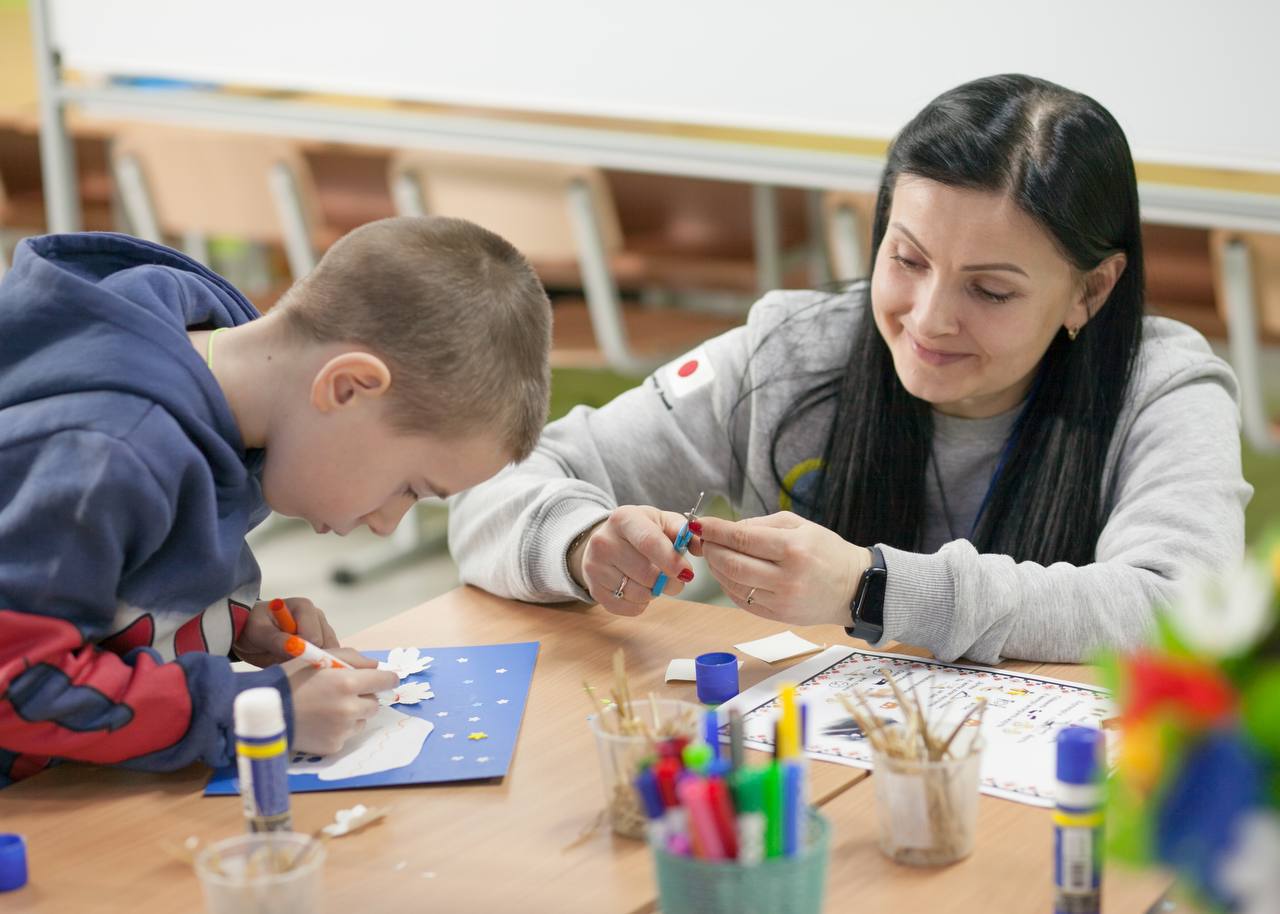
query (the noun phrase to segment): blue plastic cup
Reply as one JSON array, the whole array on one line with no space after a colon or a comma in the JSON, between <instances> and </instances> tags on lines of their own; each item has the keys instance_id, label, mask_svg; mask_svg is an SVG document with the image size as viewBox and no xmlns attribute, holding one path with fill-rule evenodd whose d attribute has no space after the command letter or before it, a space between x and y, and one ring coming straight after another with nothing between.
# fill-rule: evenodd
<instances>
[{"instance_id":1,"label":"blue plastic cup","mask_svg":"<svg viewBox=\"0 0 1280 914\"><path fill-rule=\"evenodd\" d=\"M700 702L709 705L719 705L736 696L739 692L738 659L734 654L726 652L712 652L699 655L695 661L695 676L697 696Z\"/></svg>"},{"instance_id":2,"label":"blue plastic cup","mask_svg":"<svg viewBox=\"0 0 1280 914\"><path fill-rule=\"evenodd\" d=\"M21 835L3 832L0 836L0 892L15 890L27 884L28 877L25 842Z\"/></svg>"}]
</instances>

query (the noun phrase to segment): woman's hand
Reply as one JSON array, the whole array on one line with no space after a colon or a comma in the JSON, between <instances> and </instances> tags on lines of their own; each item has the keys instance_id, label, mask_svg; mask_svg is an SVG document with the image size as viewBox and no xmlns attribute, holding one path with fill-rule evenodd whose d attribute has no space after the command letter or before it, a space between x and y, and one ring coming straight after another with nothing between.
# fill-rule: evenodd
<instances>
[{"instance_id":1,"label":"woman's hand","mask_svg":"<svg viewBox=\"0 0 1280 914\"><path fill-rule=\"evenodd\" d=\"M685 584L693 580L694 573L683 556L675 551L674 542L686 520L683 515L649 506L621 506L594 528L568 556L570 573L605 609L616 614L630 616L640 615L654 598L650 593L660 571L667 574L668 581L663 591L665 596L681 593ZM695 535L690 544L690 552L700 555L697 520L690 526Z\"/></svg>"},{"instance_id":2,"label":"woman's hand","mask_svg":"<svg viewBox=\"0 0 1280 914\"><path fill-rule=\"evenodd\" d=\"M870 550L849 543L833 532L788 511L734 522L711 517L702 518L702 551L711 571L728 596L740 607L763 617L796 625L833 624L850 625L849 607L864 572L871 564Z\"/></svg>"},{"instance_id":3,"label":"woman's hand","mask_svg":"<svg viewBox=\"0 0 1280 914\"><path fill-rule=\"evenodd\" d=\"M258 601L251 610L245 625L232 647L238 657L259 667L264 667L292 659L283 648L290 635L279 628L269 609L269 601ZM284 601L295 621L298 637L331 652L340 645L337 637L322 611L307 598L289 598ZM376 667L376 662L357 654L358 660L349 660L354 667Z\"/></svg>"}]
</instances>

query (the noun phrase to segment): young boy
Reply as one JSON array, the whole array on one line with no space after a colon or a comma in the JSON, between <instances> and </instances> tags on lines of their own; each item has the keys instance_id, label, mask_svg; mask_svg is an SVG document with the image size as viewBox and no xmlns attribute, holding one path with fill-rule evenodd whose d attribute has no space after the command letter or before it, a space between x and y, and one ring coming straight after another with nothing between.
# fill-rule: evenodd
<instances>
[{"instance_id":1,"label":"young boy","mask_svg":"<svg viewBox=\"0 0 1280 914\"><path fill-rule=\"evenodd\" d=\"M292 746L317 753L335 752L378 708L372 693L395 685L395 674L371 669L316 671L285 659L282 633L258 593L260 571L243 537L272 510L306 519L318 532L346 533L361 525L388 535L415 501L468 488L532 452L547 413L550 305L534 273L514 247L479 226L448 218L400 218L371 223L349 234L264 318L226 281L176 251L114 233L49 236L23 241L0 288L0 787L62 758L166 771L199 760L218 766L233 759L232 703L239 690L268 684L282 691ZM291 600L300 635L330 649L338 644L322 614L306 600ZM229 654L264 668L233 674Z\"/></svg>"}]
</instances>

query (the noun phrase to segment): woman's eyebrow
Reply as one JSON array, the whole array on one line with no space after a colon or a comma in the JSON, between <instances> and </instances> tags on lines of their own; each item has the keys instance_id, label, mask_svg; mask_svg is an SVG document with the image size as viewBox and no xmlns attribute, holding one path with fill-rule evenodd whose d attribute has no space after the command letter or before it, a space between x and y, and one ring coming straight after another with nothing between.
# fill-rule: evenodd
<instances>
[{"instance_id":1,"label":"woman's eyebrow","mask_svg":"<svg viewBox=\"0 0 1280 914\"><path fill-rule=\"evenodd\" d=\"M1017 273L1029 278L1028 274L1021 268L1015 264L1006 262L969 265L961 268L964 271L972 272L985 271L1007 271ZM933 257L922 243L904 226L898 222L892 222L892 226L901 232L927 257Z\"/></svg>"}]
</instances>

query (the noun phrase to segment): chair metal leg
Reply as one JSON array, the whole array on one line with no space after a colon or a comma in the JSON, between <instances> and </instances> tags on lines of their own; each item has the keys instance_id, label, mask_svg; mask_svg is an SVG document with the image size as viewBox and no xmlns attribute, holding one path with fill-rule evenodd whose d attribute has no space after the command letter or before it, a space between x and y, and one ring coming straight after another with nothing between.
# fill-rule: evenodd
<instances>
[{"instance_id":1,"label":"chair metal leg","mask_svg":"<svg viewBox=\"0 0 1280 914\"><path fill-rule=\"evenodd\" d=\"M392 183L392 194L397 213L404 216L424 216L428 213L420 182L416 175L408 172L402 172L396 175Z\"/></svg>"},{"instance_id":2,"label":"chair metal leg","mask_svg":"<svg viewBox=\"0 0 1280 914\"><path fill-rule=\"evenodd\" d=\"M182 249L191 258L206 266L210 265L209 256L210 258L207 236L201 231L189 230L183 233Z\"/></svg>"},{"instance_id":3,"label":"chair metal leg","mask_svg":"<svg viewBox=\"0 0 1280 914\"><path fill-rule=\"evenodd\" d=\"M1226 243L1222 259L1223 285L1227 315L1230 355L1240 386L1243 431L1254 448L1264 453L1280 453L1280 438L1272 428L1267 415L1265 391L1262 381L1258 322L1252 270L1247 246L1240 240L1234 239Z\"/></svg>"},{"instance_id":4,"label":"chair metal leg","mask_svg":"<svg viewBox=\"0 0 1280 914\"><path fill-rule=\"evenodd\" d=\"M762 294L782 287L781 231L776 188L771 185L752 185L752 209L758 293Z\"/></svg>"},{"instance_id":5,"label":"chair metal leg","mask_svg":"<svg viewBox=\"0 0 1280 914\"><path fill-rule=\"evenodd\" d=\"M809 265L808 270L810 280L815 288L827 285L832 279L831 263L828 254L826 225L823 209L823 193L817 190L808 190L806 194L806 214L809 231L809 241L807 247Z\"/></svg>"},{"instance_id":6,"label":"chair metal leg","mask_svg":"<svg viewBox=\"0 0 1280 914\"><path fill-rule=\"evenodd\" d=\"M125 217L130 231L136 236L162 245L163 239L154 207L140 166L134 156L112 156L112 169L115 185L119 194Z\"/></svg>"},{"instance_id":7,"label":"chair metal leg","mask_svg":"<svg viewBox=\"0 0 1280 914\"><path fill-rule=\"evenodd\" d=\"M839 206L833 211L831 223L833 255L836 278L842 280L851 280L863 278L867 275L867 267L861 231L855 210L848 206Z\"/></svg>"},{"instance_id":8,"label":"chair metal leg","mask_svg":"<svg viewBox=\"0 0 1280 914\"><path fill-rule=\"evenodd\" d=\"M278 163L269 172L269 185L281 220L286 257L294 280L300 280L313 270L317 261L310 234L310 228L292 170L283 163Z\"/></svg>"},{"instance_id":9,"label":"chair metal leg","mask_svg":"<svg viewBox=\"0 0 1280 914\"><path fill-rule=\"evenodd\" d=\"M594 335L610 367L623 374L643 375L661 362L657 359L644 359L636 355L629 346L618 293L609 265L590 188L585 181L575 180L568 185L567 202L578 246L585 296Z\"/></svg>"}]
</instances>

